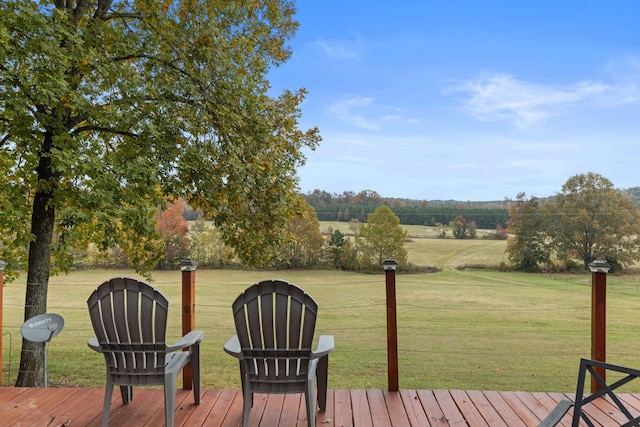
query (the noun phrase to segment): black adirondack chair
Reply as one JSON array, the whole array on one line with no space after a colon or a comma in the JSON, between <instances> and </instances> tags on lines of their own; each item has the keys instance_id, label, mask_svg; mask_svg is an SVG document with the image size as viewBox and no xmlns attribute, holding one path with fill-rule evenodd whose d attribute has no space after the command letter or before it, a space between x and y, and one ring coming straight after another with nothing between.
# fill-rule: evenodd
<instances>
[{"instance_id":1,"label":"black adirondack chair","mask_svg":"<svg viewBox=\"0 0 640 427\"><path fill-rule=\"evenodd\" d=\"M318 403L320 411L325 411L328 373L328 354L334 350L334 336L324 335L319 337L316 350L312 350L318 305L313 298L296 285L280 280L266 280L255 284L246 289L235 301L232 306L237 335L233 336L224 346L224 350L229 354L239 359L244 402L243 411L243 427L247 427L254 393L305 393L308 427L315 427L314 377L317 377Z\"/></svg>"},{"instance_id":2,"label":"black adirondack chair","mask_svg":"<svg viewBox=\"0 0 640 427\"><path fill-rule=\"evenodd\" d=\"M164 295L147 283L136 279L120 277L108 280L99 286L91 295L87 301L92 324L96 336L88 342L89 347L104 355L106 364L106 381L102 423L103 427L108 425L111 400L114 385L120 386L123 404L129 403L133 397L132 386L164 385L165 419L167 427L173 426L177 374L189 363L191 369L195 404L200 404L200 376L199 347L204 335L203 331L191 331L173 345L166 345L165 338L168 307L168 300ZM188 347L188 351L181 350Z\"/></svg>"}]
</instances>

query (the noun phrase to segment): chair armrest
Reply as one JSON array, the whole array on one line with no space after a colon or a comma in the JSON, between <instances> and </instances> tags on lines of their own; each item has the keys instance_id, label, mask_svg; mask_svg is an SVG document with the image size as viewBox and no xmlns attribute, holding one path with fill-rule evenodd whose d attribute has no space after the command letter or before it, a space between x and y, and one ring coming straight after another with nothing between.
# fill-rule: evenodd
<instances>
[{"instance_id":1,"label":"chair armrest","mask_svg":"<svg viewBox=\"0 0 640 427\"><path fill-rule=\"evenodd\" d=\"M321 335L318 340L318 344L315 351L312 352L311 357L312 359L316 358L320 358L327 355L335 349L334 344L334 339L333 335Z\"/></svg>"},{"instance_id":2,"label":"chair armrest","mask_svg":"<svg viewBox=\"0 0 640 427\"><path fill-rule=\"evenodd\" d=\"M166 352L171 352L179 350L193 345L198 344L203 340L204 335L204 331L200 330L195 330L189 332L185 335L178 341L172 345L167 346Z\"/></svg>"},{"instance_id":3,"label":"chair armrest","mask_svg":"<svg viewBox=\"0 0 640 427\"><path fill-rule=\"evenodd\" d=\"M225 343L224 347L224 351L232 356L236 357L237 358L241 358L242 353L240 344L237 335L234 335Z\"/></svg>"},{"instance_id":4,"label":"chair armrest","mask_svg":"<svg viewBox=\"0 0 640 427\"><path fill-rule=\"evenodd\" d=\"M89 340L87 344L93 350L97 352L102 352L101 347L96 337L95 336Z\"/></svg>"}]
</instances>

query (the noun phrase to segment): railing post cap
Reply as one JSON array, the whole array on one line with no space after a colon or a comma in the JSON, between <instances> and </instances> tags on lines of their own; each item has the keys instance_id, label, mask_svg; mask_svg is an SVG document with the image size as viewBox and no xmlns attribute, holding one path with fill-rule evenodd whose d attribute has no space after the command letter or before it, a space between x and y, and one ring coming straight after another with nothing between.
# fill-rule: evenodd
<instances>
[{"instance_id":1,"label":"railing post cap","mask_svg":"<svg viewBox=\"0 0 640 427\"><path fill-rule=\"evenodd\" d=\"M392 259L388 259L384 261L382 265L383 265L385 271L395 271L398 265L397 261L396 261Z\"/></svg>"},{"instance_id":2,"label":"railing post cap","mask_svg":"<svg viewBox=\"0 0 640 427\"><path fill-rule=\"evenodd\" d=\"M595 260L589 263L588 262L588 267L591 272L594 273L608 273L611 267L612 266L608 263L604 261L600 260Z\"/></svg>"},{"instance_id":3,"label":"railing post cap","mask_svg":"<svg viewBox=\"0 0 640 427\"><path fill-rule=\"evenodd\" d=\"M194 271L197 269L198 263L197 261L189 259L186 259L181 261L180 266L181 271L185 271L189 272L190 271Z\"/></svg>"}]
</instances>

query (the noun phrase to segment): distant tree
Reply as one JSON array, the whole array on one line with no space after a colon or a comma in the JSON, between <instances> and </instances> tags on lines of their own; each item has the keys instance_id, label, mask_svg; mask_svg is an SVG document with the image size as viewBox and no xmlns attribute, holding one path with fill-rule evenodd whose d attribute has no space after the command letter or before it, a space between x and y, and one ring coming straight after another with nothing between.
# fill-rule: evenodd
<instances>
[{"instance_id":1,"label":"distant tree","mask_svg":"<svg viewBox=\"0 0 640 427\"><path fill-rule=\"evenodd\" d=\"M299 200L296 214L290 218L286 227L287 231L287 236L285 246L284 261L287 266L291 268L307 267L316 265L319 260L324 242L324 238L319 230L319 223L315 211L308 203L303 200Z\"/></svg>"},{"instance_id":2,"label":"distant tree","mask_svg":"<svg viewBox=\"0 0 640 427\"><path fill-rule=\"evenodd\" d=\"M186 205L183 199L178 199L172 202L170 201L166 202L165 208L159 210L155 217L156 221L156 229L164 243L164 253L158 262L158 269L167 269L176 268L183 259L187 258L189 251L189 227L188 222L184 219L183 214Z\"/></svg>"},{"instance_id":3,"label":"distant tree","mask_svg":"<svg viewBox=\"0 0 640 427\"><path fill-rule=\"evenodd\" d=\"M186 204L185 205L185 209L183 213L184 218L188 221L194 221L202 217L202 212L194 209L190 206Z\"/></svg>"},{"instance_id":4,"label":"distant tree","mask_svg":"<svg viewBox=\"0 0 640 427\"><path fill-rule=\"evenodd\" d=\"M351 219L349 222L348 226L350 231L355 235L359 230L360 228L360 221L356 219Z\"/></svg>"},{"instance_id":5,"label":"distant tree","mask_svg":"<svg viewBox=\"0 0 640 427\"><path fill-rule=\"evenodd\" d=\"M514 269L531 272L538 270L540 265L548 263L550 259L550 252L547 245L546 220L540 208L538 199L533 197L527 200L524 192L518 194L516 201L509 209L509 217L507 231L510 236L507 241L507 248L508 258Z\"/></svg>"},{"instance_id":6,"label":"distant tree","mask_svg":"<svg viewBox=\"0 0 640 427\"><path fill-rule=\"evenodd\" d=\"M395 208L406 208L406 203L405 201L393 198L389 200L388 199L388 204L392 209Z\"/></svg>"},{"instance_id":7,"label":"distant tree","mask_svg":"<svg viewBox=\"0 0 640 427\"><path fill-rule=\"evenodd\" d=\"M552 202L545 204L549 236L555 248L560 254L575 251L586 267L592 260L601 259L607 261L615 266L629 265L640 258L640 209L630 198L614 188L612 182L598 174L591 172L570 177L562 187L561 193L556 194Z\"/></svg>"},{"instance_id":8,"label":"distant tree","mask_svg":"<svg viewBox=\"0 0 640 427\"><path fill-rule=\"evenodd\" d=\"M475 239L477 236L477 225L475 221L469 221L468 224L467 228L468 238L473 239Z\"/></svg>"},{"instance_id":9,"label":"distant tree","mask_svg":"<svg viewBox=\"0 0 640 427\"><path fill-rule=\"evenodd\" d=\"M355 205L374 205L374 206L382 204L384 200L378 193L372 190L364 190L359 193L350 199L349 203Z\"/></svg>"},{"instance_id":10,"label":"distant tree","mask_svg":"<svg viewBox=\"0 0 640 427\"><path fill-rule=\"evenodd\" d=\"M435 226L438 232L438 238L445 239L447 236L448 227L445 225L439 222L435 222Z\"/></svg>"},{"instance_id":11,"label":"distant tree","mask_svg":"<svg viewBox=\"0 0 640 427\"><path fill-rule=\"evenodd\" d=\"M342 191L344 192L340 195L336 196L336 198L337 202L346 204L350 204L352 199L355 197L355 193L352 191Z\"/></svg>"},{"instance_id":12,"label":"distant tree","mask_svg":"<svg viewBox=\"0 0 640 427\"><path fill-rule=\"evenodd\" d=\"M214 267L221 266L232 258L231 249L225 245L220 235L212 223L200 218L193 222L189 229L190 247L190 251L189 258L196 260L202 267Z\"/></svg>"},{"instance_id":13,"label":"distant tree","mask_svg":"<svg viewBox=\"0 0 640 427\"><path fill-rule=\"evenodd\" d=\"M315 208L324 206L332 204L332 196L328 192L316 189L314 191L305 195L304 197L305 201Z\"/></svg>"},{"instance_id":14,"label":"distant tree","mask_svg":"<svg viewBox=\"0 0 640 427\"><path fill-rule=\"evenodd\" d=\"M632 200L637 204L640 200L640 187L632 187L625 190L625 193L629 195L631 199Z\"/></svg>"},{"instance_id":15,"label":"distant tree","mask_svg":"<svg viewBox=\"0 0 640 427\"><path fill-rule=\"evenodd\" d=\"M449 225L453 230L453 234L454 238L459 239L464 239L468 237L468 223L466 219L461 215L457 215L454 220L449 223Z\"/></svg>"},{"instance_id":16,"label":"distant tree","mask_svg":"<svg viewBox=\"0 0 640 427\"><path fill-rule=\"evenodd\" d=\"M503 227L502 225L498 224L495 229L492 238L496 240L507 240L508 238L508 232L507 228Z\"/></svg>"},{"instance_id":17,"label":"distant tree","mask_svg":"<svg viewBox=\"0 0 640 427\"><path fill-rule=\"evenodd\" d=\"M388 206L384 205L379 207L369 216L366 224L361 224L358 232L356 238L358 242L357 246L359 257L362 262L363 267L369 268L381 265L384 260L389 259L394 259L401 265L405 265L407 261L407 251L404 246L407 235L407 231L400 225L399 219Z\"/></svg>"},{"instance_id":18,"label":"distant tree","mask_svg":"<svg viewBox=\"0 0 640 427\"><path fill-rule=\"evenodd\" d=\"M356 253L351 240L344 235L340 230L335 230L331 235L327 243L327 263L333 268L347 270L352 270L356 268Z\"/></svg>"},{"instance_id":19,"label":"distant tree","mask_svg":"<svg viewBox=\"0 0 640 427\"><path fill-rule=\"evenodd\" d=\"M340 268L341 264L341 259L343 255L346 241L344 234L339 230L335 230L330 236L328 241L328 245L329 261L334 268Z\"/></svg>"}]
</instances>

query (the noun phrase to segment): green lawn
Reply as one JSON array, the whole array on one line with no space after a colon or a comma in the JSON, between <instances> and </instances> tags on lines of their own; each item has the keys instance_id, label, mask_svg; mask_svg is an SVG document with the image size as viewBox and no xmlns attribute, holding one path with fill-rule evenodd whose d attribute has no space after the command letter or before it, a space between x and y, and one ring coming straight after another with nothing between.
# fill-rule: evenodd
<instances>
[{"instance_id":1,"label":"green lawn","mask_svg":"<svg viewBox=\"0 0 640 427\"><path fill-rule=\"evenodd\" d=\"M402 226L408 233L409 238L405 245L408 251L408 262L418 266L438 267L440 269L449 269L471 265L475 266L484 265L494 266L507 259L505 252L507 241L482 239L465 240L449 238L445 239L438 239L438 230L434 227L411 225ZM333 230L339 230L346 235L353 235L348 222L324 221L319 223L321 232L326 234ZM491 230L478 230L478 237L484 236L492 232Z\"/></svg>"},{"instance_id":2,"label":"green lawn","mask_svg":"<svg viewBox=\"0 0 640 427\"><path fill-rule=\"evenodd\" d=\"M551 391L573 391L580 357L588 357L590 352L590 278L589 274L548 276L487 271L447 269L440 273L411 275L399 273L397 279L400 384L401 388ZM237 362L222 351L223 344L233 333L230 305L234 298L248 285L260 279L278 277L298 283L314 296L320 305L317 334L334 334L337 350L330 357L330 388L386 388L386 317L384 273L368 275L330 271L247 271L197 270L196 324L206 332L203 347L203 385L207 387L239 387ZM85 345L92 334L86 307L86 298L101 281L116 275L131 275L131 272L101 270L78 272L52 279L49 294L49 311L62 315L66 321L64 331L48 346L49 383L98 386L104 383L103 359ZM608 280L607 361L640 367L637 349L637 332L640 328L640 317L636 315L640 300L639 282L636 276L609 276ZM4 287L4 385L15 381L18 366L25 278ZM177 340L180 329L180 272L155 272L153 281L172 301L171 338ZM466 249L451 250L451 258L445 255L446 249L438 245L431 250L435 262L456 263ZM441 246L444 242L436 239L424 239ZM492 246L492 241L478 241Z\"/></svg>"}]
</instances>

